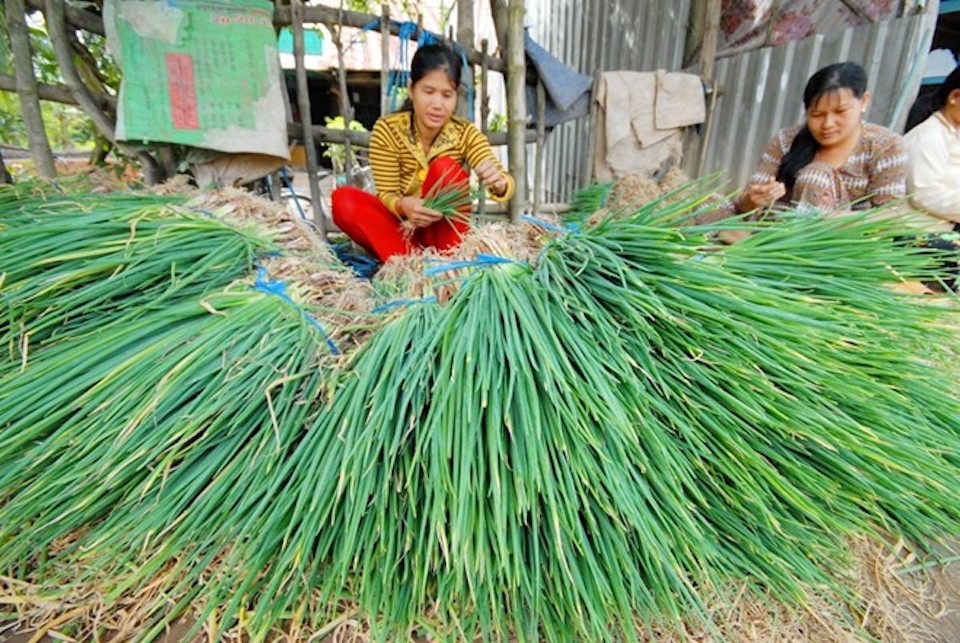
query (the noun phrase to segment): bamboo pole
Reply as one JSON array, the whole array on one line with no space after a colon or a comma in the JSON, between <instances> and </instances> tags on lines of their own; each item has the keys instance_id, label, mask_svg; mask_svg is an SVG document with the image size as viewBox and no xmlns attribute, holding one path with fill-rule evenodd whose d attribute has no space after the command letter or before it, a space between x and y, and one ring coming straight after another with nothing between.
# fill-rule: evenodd
<instances>
[{"instance_id":1,"label":"bamboo pole","mask_svg":"<svg viewBox=\"0 0 960 643\"><path fill-rule=\"evenodd\" d=\"M314 137L307 77L305 68L304 57L305 50L303 29L301 0L290 0L291 18L293 37L293 51L295 62L295 70L297 89L297 99L307 163L307 170L313 213L314 222L321 237L326 240L326 223L321 206L321 195L318 176L318 166L316 148Z\"/></svg>"},{"instance_id":2,"label":"bamboo pole","mask_svg":"<svg viewBox=\"0 0 960 643\"><path fill-rule=\"evenodd\" d=\"M700 52L699 69L701 78L707 81L713 81L719 37L722 0L705 0L705 16L703 38Z\"/></svg>"},{"instance_id":3,"label":"bamboo pole","mask_svg":"<svg viewBox=\"0 0 960 643\"><path fill-rule=\"evenodd\" d=\"M381 43L381 69L380 73L381 91L381 103L380 114L383 115L387 114L390 108L389 103L389 82L391 65L390 56L391 43L390 28L390 15L389 6L385 3L381 5L380 33Z\"/></svg>"},{"instance_id":4,"label":"bamboo pole","mask_svg":"<svg viewBox=\"0 0 960 643\"><path fill-rule=\"evenodd\" d=\"M87 88L80 77L73 60L68 37L63 4L62 0L45 0L44 16L48 32L65 84L78 105L88 114L99 133L113 143L115 139L114 125L91 97Z\"/></svg>"},{"instance_id":5,"label":"bamboo pole","mask_svg":"<svg viewBox=\"0 0 960 643\"><path fill-rule=\"evenodd\" d=\"M542 80L537 80L537 150L533 176L533 214L540 212L540 206L543 202L543 177L546 160L547 130L547 89L544 85Z\"/></svg>"},{"instance_id":6,"label":"bamboo pole","mask_svg":"<svg viewBox=\"0 0 960 643\"><path fill-rule=\"evenodd\" d=\"M712 134L715 108L719 88L714 78L715 70L716 54L719 40L720 22L722 7L722 0L706 0L704 8L705 13L703 36L699 59L700 77L709 88L708 100L704 133L699 142L699 150L695 176L701 176L705 165L709 139Z\"/></svg>"},{"instance_id":7,"label":"bamboo pole","mask_svg":"<svg viewBox=\"0 0 960 643\"><path fill-rule=\"evenodd\" d=\"M311 128L314 139L319 142L328 142L341 143L347 140L360 147L368 147L370 138L370 132L335 129L314 125ZM507 132L489 132L487 137L493 147L509 145L509 137ZM305 138L301 123L288 123L288 131L293 138ZM524 143L536 143L536 132L532 130L524 130L523 135Z\"/></svg>"},{"instance_id":8,"label":"bamboo pole","mask_svg":"<svg viewBox=\"0 0 960 643\"><path fill-rule=\"evenodd\" d=\"M474 5L473 0L457 0L457 24L456 41L463 51L469 51L473 47L475 38L474 19ZM471 90L473 75L473 67L468 65L463 71L464 73L461 77L461 82L458 88L458 113L471 121L475 121L477 113L470 113L469 94Z\"/></svg>"},{"instance_id":9,"label":"bamboo pole","mask_svg":"<svg viewBox=\"0 0 960 643\"><path fill-rule=\"evenodd\" d=\"M65 85L57 84L47 84L37 82L38 95L41 100L73 105L78 105L76 100ZM92 97L102 109L111 111L116 109L116 101L115 97L100 93L95 93ZM0 74L0 91L17 92L17 77L6 74Z\"/></svg>"},{"instance_id":10,"label":"bamboo pole","mask_svg":"<svg viewBox=\"0 0 960 643\"><path fill-rule=\"evenodd\" d=\"M9 184L13 182L13 179L6 166L2 154L2 150L0 150L0 184Z\"/></svg>"},{"instance_id":11,"label":"bamboo pole","mask_svg":"<svg viewBox=\"0 0 960 643\"><path fill-rule=\"evenodd\" d=\"M487 53L489 44L487 39L482 39L481 44L482 60L480 70L480 94L479 98L480 116L480 130L485 136L489 136L489 115L488 76L488 68L486 62ZM486 197L479 199L478 206L478 215L483 216L486 212Z\"/></svg>"},{"instance_id":12,"label":"bamboo pole","mask_svg":"<svg viewBox=\"0 0 960 643\"><path fill-rule=\"evenodd\" d=\"M331 7L319 6L303 6L301 10L301 21L306 23L323 24L331 27L338 26L346 26L360 28L366 27L372 21L379 19L379 15L353 11L339 10ZM102 17L90 10L76 8L71 5L66 7L66 19L73 27L104 36L104 28ZM291 8L279 5L275 7L273 20L275 27L292 26ZM498 57L492 57L489 61L490 69L503 73L506 69L505 61ZM480 64L480 52L470 48L466 53L471 64ZM44 0L26 0L26 5L35 9L42 9ZM390 24L389 34L398 34L398 26ZM493 0L502 5L506 0Z\"/></svg>"},{"instance_id":13,"label":"bamboo pole","mask_svg":"<svg viewBox=\"0 0 960 643\"><path fill-rule=\"evenodd\" d=\"M106 35L102 18L99 14L92 10L76 7L72 3L65 6L65 16L68 23L80 29L102 36ZM44 0L26 0L26 5L32 9L37 10L43 10ZM93 3L83 3L92 9L96 9ZM23 4L22 0L18 0Z\"/></svg>"},{"instance_id":14,"label":"bamboo pole","mask_svg":"<svg viewBox=\"0 0 960 643\"><path fill-rule=\"evenodd\" d=\"M507 71L508 143L509 167L516 184L516 191L510 203L510 218L515 223L519 223L522 211L525 206L527 197L525 132L526 128L526 111L525 88L526 64L523 42L524 0L510 0L508 11Z\"/></svg>"},{"instance_id":15,"label":"bamboo pole","mask_svg":"<svg viewBox=\"0 0 960 643\"><path fill-rule=\"evenodd\" d=\"M37 83L32 67L33 56L29 40L23 0L5 0L4 7L8 33L15 66L16 88L28 139L31 157L36 171L41 177L51 179L57 176L54 160L42 118Z\"/></svg>"},{"instance_id":16,"label":"bamboo pole","mask_svg":"<svg viewBox=\"0 0 960 643\"><path fill-rule=\"evenodd\" d=\"M497 38L498 47L502 56L505 55L509 34L508 0L490 0L491 13Z\"/></svg>"},{"instance_id":17,"label":"bamboo pole","mask_svg":"<svg viewBox=\"0 0 960 643\"><path fill-rule=\"evenodd\" d=\"M481 49L484 61L481 63L480 90L479 104L480 110L480 129L485 135L489 135L489 115L490 111L489 102L489 68L486 63L486 59L489 43L487 39L481 40Z\"/></svg>"},{"instance_id":18,"label":"bamboo pole","mask_svg":"<svg viewBox=\"0 0 960 643\"><path fill-rule=\"evenodd\" d=\"M350 100L347 82L347 75L342 37L342 26L333 30L335 47L337 48L338 66L339 109L344 121L344 129L348 131L350 123L354 120L354 112ZM352 174L353 164L353 154L351 141L348 137L344 142L344 180L349 183L349 178Z\"/></svg>"},{"instance_id":19,"label":"bamboo pole","mask_svg":"<svg viewBox=\"0 0 960 643\"><path fill-rule=\"evenodd\" d=\"M546 90L542 80L538 80L536 89L537 111L537 120L536 124L537 136L534 179L533 214L539 213L543 197L543 178L545 163L545 156L546 130L545 126L546 112Z\"/></svg>"}]
</instances>

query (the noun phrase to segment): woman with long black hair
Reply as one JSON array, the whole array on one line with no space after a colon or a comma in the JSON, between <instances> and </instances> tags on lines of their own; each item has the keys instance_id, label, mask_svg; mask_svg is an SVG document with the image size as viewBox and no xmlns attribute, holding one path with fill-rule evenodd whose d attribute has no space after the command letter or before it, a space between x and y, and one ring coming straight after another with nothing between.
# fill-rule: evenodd
<instances>
[{"instance_id":1,"label":"woman with long black hair","mask_svg":"<svg viewBox=\"0 0 960 643\"><path fill-rule=\"evenodd\" d=\"M483 133L469 121L454 114L461 71L460 60L454 51L442 43L419 46L411 62L409 100L399 111L383 116L376 121L371 134L369 154L375 184L376 196L347 185L332 193L332 216L336 225L354 241L383 261L392 256L412 253L420 248L430 247L442 251L455 247L470 227L464 218L448 218L430 207L426 197L443 185L462 191L469 197L469 173L471 169L493 200L508 201L514 192L514 181L498 161Z\"/></svg>"},{"instance_id":2,"label":"woman with long black hair","mask_svg":"<svg viewBox=\"0 0 960 643\"><path fill-rule=\"evenodd\" d=\"M731 204L736 212L760 210L776 204L795 209L812 208L823 211L876 207L905 197L906 161L902 137L887 128L862 120L871 98L867 88L867 74L861 66L852 62L830 64L816 72L807 82L803 96L805 123L781 129L770 142L747 186Z\"/></svg>"}]
</instances>

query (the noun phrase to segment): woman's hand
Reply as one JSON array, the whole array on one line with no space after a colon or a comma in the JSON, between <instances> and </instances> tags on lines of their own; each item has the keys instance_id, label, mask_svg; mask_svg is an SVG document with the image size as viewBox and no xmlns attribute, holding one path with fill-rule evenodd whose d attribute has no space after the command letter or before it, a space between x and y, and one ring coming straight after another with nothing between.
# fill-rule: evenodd
<instances>
[{"instance_id":1,"label":"woman's hand","mask_svg":"<svg viewBox=\"0 0 960 643\"><path fill-rule=\"evenodd\" d=\"M398 213L405 218L413 225L418 228L426 227L440 220L443 216L441 212L424 206L421 199L413 196L404 196L397 200L395 207Z\"/></svg>"},{"instance_id":2,"label":"woman's hand","mask_svg":"<svg viewBox=\"0 0 960 643\"><path fill-rule=\"evenodd\" d=\"M499 168L495 162L489 159L485 159L478 164L473 170L481 183L497 196L501 196L506 192L508 185L506 177L500 172Z\"/></svg>"},{"instance_id":3,"label":"woman's hand","mask_svg":"<svg viewBox=\"0 0 960 643\"><path fill-rule=\"evenodd\" d=\"M782 182L778 182L771 178L767 182L752 183L748 185L741 195L738 202L738 209L742 212L748 212L757 209L764 208L772 204L786 195L786 187Z\"/></svg>"}]
</instances>

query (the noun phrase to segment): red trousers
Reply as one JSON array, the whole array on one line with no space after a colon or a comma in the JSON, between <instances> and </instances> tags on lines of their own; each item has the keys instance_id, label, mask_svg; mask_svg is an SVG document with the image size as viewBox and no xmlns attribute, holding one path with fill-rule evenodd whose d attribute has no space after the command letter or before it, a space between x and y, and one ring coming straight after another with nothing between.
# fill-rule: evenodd
<instances>
[{"instance_id":1,"label":"red trousers","mask_svg":"<svg viewBox=\"0 0 960 643\"><path fill-rule=\"evenodd\" d=\"M459 245L462 237L469 229L469 223L445 218L426 227L416 229L412 235L404 231L399 218L390 212L377 196L351 186L341 186L332 192L332 218L337 227L358 244L374 255L381 261L386 261L390 256L410 254L419 248L432 247L442 251ZM426 195L439 180L440 185L455 184L467 184L469 177L466 171L450 158L440 156L431 163L422 185L421 196Z\"/></svg>"}]
</instances>

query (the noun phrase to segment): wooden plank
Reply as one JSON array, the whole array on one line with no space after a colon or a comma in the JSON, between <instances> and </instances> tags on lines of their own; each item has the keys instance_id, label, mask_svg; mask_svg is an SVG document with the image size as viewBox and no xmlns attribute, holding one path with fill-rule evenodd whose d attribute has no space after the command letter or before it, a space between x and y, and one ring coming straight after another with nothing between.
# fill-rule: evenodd
<instances>
[{"instance_id":1,"label":"wooden plank","mask_svg":"<svg viewBox=\"0 0 960 643\"><path fill-rule=\"evenodd\" d=\"M321 207L321 195L318 176L318 165L316 148L312 123L311 110L307 78L304 63L304 42L301 0L291 0L291 8L293 40L293 52L295 60L295 66L298 106L307 160L307 171L313 211L314 223L321 237L326 240L326 224Z\"/></svg>"}]
</instances>

